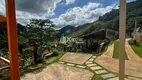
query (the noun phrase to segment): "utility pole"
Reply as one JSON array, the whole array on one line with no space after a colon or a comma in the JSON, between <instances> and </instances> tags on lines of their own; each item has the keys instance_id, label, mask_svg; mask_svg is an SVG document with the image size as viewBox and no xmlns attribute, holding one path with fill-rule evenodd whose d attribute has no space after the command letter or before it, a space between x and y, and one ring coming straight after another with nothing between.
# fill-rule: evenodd
<instances>
[{"instance_id":1,"label":"utility pole","mask_svg":"<svg viewBox=\"0 0 142 80\"><path fill-rule=\"evenodd\" d=\"M120 39L119 47L120 51L119 54L120 57L119 58L119 80L124 80L125 74L125 56L124 58L125 54L125 45L126 31L126 0L120 0L120 10L119 8L120 12L119 19L120 17L119 22L119 41Z\"/></svg>"}]
</instances>

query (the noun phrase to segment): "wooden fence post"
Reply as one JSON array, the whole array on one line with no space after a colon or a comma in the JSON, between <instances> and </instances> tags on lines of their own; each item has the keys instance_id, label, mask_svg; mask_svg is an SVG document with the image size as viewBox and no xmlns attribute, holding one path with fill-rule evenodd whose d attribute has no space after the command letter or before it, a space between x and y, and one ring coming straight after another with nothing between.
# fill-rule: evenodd
<instances>
[{"instance_id":1,"label":"wooden fence post","mask_svg":"<svg viewBox=\"0 0 142 80\"><path fill-rule=\"evenodd\" d=\"M11 80L20 80L19 68L18 53L18 45L17 30L16 16L15 12L16 14L15 7L15 0L6 0L6 15L7 25L8 39L8 44L9 52L10 62L10 66Z\"/></svg>"}]
</instances>

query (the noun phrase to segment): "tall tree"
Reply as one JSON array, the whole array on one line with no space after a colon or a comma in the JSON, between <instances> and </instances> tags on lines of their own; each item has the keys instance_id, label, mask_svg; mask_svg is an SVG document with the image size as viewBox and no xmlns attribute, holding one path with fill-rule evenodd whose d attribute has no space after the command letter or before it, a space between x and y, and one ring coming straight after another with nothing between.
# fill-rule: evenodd
<instances>
[{"instance_id":1,"label":"tall tree","mask_svg":"<svg viewBox=\"0 0 142 80\"><path fill-rule=\"evenodd\" d=\"M43 40L47 37L49 36L47 35L50 30L51 33L53 29L51 29L55 26L52 21L48 20L49 19L44 20L40 19L31 19L29 24L26 26L29 28L28 31L29 35L28 33L29 37L33 37L40 38L40 50L42 53L43 49L42 49L44 45L47 45L45 44L43 43L47 43L47 40ZM41 57L39 55L38 57L37 50L34 50L34 61L38 61L37 60L37 58ZM38 49L36 45L36 48L33 49ZM50 40L50 38L47 39ZM38 62L34 62L36 63Z\"/></svg>"}]
</instances>

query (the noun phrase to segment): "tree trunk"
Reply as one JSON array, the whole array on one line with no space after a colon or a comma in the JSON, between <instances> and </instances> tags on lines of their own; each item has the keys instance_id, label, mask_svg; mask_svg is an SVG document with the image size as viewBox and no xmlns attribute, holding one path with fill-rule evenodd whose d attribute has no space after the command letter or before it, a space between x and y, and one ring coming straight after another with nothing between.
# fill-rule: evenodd
<instances>
[{"instance_id":1,"label":"tree trunk","mask_svg":"<svg viewBox=\"0 0 142 80\"><path fill-rule=\"evenodd\" d=\"M34 63L37 64L38 62L38 60L37 49L39 47L35 46L34 46Z\"/></svg>"}]
</instances>

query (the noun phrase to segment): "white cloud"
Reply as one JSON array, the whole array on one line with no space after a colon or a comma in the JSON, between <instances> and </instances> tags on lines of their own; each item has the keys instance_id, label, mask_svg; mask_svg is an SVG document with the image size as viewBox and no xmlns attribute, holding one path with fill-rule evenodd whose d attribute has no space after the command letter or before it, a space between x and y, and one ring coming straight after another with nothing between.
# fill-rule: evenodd
<instances>
[{"instance_id":1,"label":"white cloud","mask_svg":"<svg viewBox=\"0 0 142 80\"><path fill-rule=\"evenodd\" d=\"M128 2L132 2L137 0L125 0Z\"/></svg>"},{"instance_id":2,"label":"white cloud","mask_svg":"<svg viewBox=\"0 0 142 80\"><path fill-rule=\"evenodd\" d=\"M75 7L68 10L67 11L66 13L62 14L57 18L51 20L59 27L56 28L61 28L67 25L71 25L76 26L81 25L86 23L90 23L97 20L99 17L100 16L101 16L108 12L112 10L112 8L116 7L113 5L108 6L103 8L102 5L103 4L97 3L88 3L88 4L82 7Z\"/></svg>"},{"instance_id":3,"label":"white cloud","mask_svg":"<svg viewBox=\"0 0 142 80\"><path fill-rule=\"evenodd\" d=\"M0 0L0 14L4 16L5 16L5 0Z\"/></svg>"},{"instance_id":4,"label":"white cloud","mask_svg":"<svg viewBox=\"0 0 142 80\"><path fill-rule=\"evenodd\" d=\"M32 14L27 12L20 11L16 11L16 16L17 22L18 22L24 25L30 22L31 21L29 20L34 18L35 19L39 19L44 18L36 14Z\"/></svg>"},{"instance_id":5,"label":"white cloud","mask_svg":"<svg viewBox=\"0 0 142 80\"><path fill-rule=\"evenodd\" d=\"M66 5L72 4L76 1L74 0L66 0L66 4L65 2Z\"/></svg>"},{"instance_id":6,"label":"white cloud","mask_svg":"<svg viewBox=\"0 0 142 80\"><path fill-rule=\"evenodd\" d=\"M55 13L54 12L58 4L59 3L63 0L16 0L16 8L18 11L22 11L30 13L39 14L41 15L46 14L48 16L53 16Z\"/></svg>"},{"instance_id":7,"label":"white cloud","mask_svg":"<svg viewBox=\"0 0 142 80\"><path fill-rule=\"evenodd\" d=\"M82 7L85 9L93 9L98 7L102 5L101 3L93 3L91 2L86 5Z\"/></svg>"},{"instance_id":8,"label":"white cloud","mask_svg":"<svg viewBox=\"0 0 142 80\"><path fill-rule=\"evenodd\" d=\"M58 5L62 0L16 0L16 14L17 22L18 22L25 25L26 24L28 23L30 19L35 18L39 18L37 19L41 18L45 18L45 16L48 17L55 15L55 12L54 12L56 8ZM0 0L0 13L1 15L5 15L5 0Z\"/></svg>"}]
</instances>

